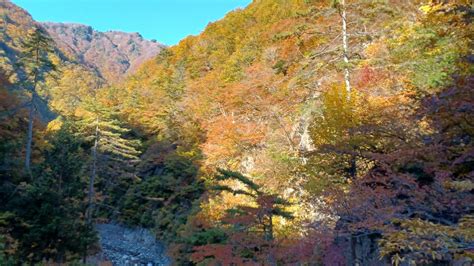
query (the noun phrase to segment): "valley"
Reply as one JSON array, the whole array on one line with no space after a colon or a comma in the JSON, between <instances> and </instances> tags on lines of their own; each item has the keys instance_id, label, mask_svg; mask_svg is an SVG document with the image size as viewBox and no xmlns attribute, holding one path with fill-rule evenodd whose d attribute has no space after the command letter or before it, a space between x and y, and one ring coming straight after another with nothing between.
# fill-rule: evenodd
<instances>
[{"instance_id":1,"label":"valley","mask_svg":"<svg viewBox=\"0 0 474 266\"><path fill-rule=\"evenodd\" d=\"M101 32L80 23L36 22L27 11L8 0L0 0L0 265L130 265L134 263L167 265L470 265L474 257L473 91L473 6L469 1L349 0L254 0L246 7L233 10L219 20L210 23L199 35L190 35L171 47L143 38L141 34L116 31Z\"/></svg>"}]
</instances>

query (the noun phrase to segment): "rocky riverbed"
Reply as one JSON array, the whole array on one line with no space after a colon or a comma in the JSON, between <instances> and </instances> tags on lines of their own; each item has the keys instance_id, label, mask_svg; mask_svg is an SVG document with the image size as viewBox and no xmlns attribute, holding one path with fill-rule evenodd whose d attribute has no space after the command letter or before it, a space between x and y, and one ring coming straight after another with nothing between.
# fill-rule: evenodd
<instances>
[{"instance_id":1,"label":"rocky riverbed","mask_svg":"<svg viewBox=\"0 0 474 266\"><path fill-rule=\"evenodd\" d=\"M147 266L170 265L170 260L165 254L165 246L157 240L152 232L146 229L140 228L130 228L115 224L97 224L96 229L99 235L102 252L99 256L117 266L126 266L145 265Z\"/></svg>"}]
</instances>

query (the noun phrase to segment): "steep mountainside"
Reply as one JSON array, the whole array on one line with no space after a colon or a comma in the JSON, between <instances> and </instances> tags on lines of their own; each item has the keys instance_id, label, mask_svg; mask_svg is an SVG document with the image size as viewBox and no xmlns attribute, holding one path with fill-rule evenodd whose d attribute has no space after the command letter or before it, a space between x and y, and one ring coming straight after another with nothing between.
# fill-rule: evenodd
<instances>
[{"instance_id":1,"label":"steep mountainside","mask_svg":"<svg viewBox=\"0 0 474 266\"><path fill-rule=\"evenodd\" d=\"M137 68L137 67L146 60L156 56L163 47L165 46L155 41L146 40L138 33L127 33L116 31L101 32L95 31L92 27L80 24L58 23L51 23L41 23L55 41L60 49L65 52L67 56L74 60L97 70L103 78L110 82L116 81L124 75L128 74Z\"/></svg>"},{"instance_id":2,"label":"steep mountainside","mask_svg":"<svg viewBox=\"0 0 474 266\"><path fill-rule=\"evenodd\" d=\"M36 27L42 29L47 36L51 38L54 52L49 55L62 74L55 77L51 76L46 86L41 85L39 90L45 100L38 103L41 117L46 121L53 117L48 109L52 109L57 112L58 104L54 102L47 107L47 102L52 99L54 94L57 99L63 98L67 90L76 91L85 91L98 88L105 84L119 81L139 66L142 62L155 56L164 46L154 41L145 40L137 33L128 33L113 31L103 33L94 31L91 27L77 24L45 23L36 22L27 11L8 0L0 0L0 70L6 78L13 82L12 87L21 87L16 96L26 101L29 97L19 81L24 81L25 73L24 69L18 64L20 59L23 47L29 33Z\"/></svg>"},{"instance_id":3,"label":"steep mountainside","mask_svg":"<svg viewBox=\"0 0 474 266\"><path fill-rule=\"evenodd\" d=\"M110 68L98 61L96 66L82 58L89 50L93 58L130 49L128 37L113 33L99 34L84 26L67 26L70 32L53 47L37 42L51 35L36 29L36 35L25 34L35 23L27 13L8 2L0 0L2 33L0 63L0 115L8 118L0 122L0 218L0 265L77 262L97 252L98 237L91 224L116 222L150 229L167 247L168 253L177 265L471 265L474 257L474 104L473 7L469 0L438 1L410 0L255 0L245 8L230 12L223 19L210 24L201 34L183 39L178 45L164 49L121 82L104 87L97 68L104 67L107 80L128 63L120 63ZM59 116L45 127L33 120L34 108L41 100ZM14 67L21 53L30 59L24 70ZM50 61L58 65L60 71L44 69ZM36 53L27 53L22 41L36 48ZM1 77L12 73L19 73L18 79ZM29 112L19 112L26 101Z\"/></svg>"},{"instance_id":4,"label":"steep mountainside","mask_svg":"<svg viewBox=\"0 0 474 266\"><path fill-rule=\"evenodd\" d=\"M467 73L472 35L471 11L464 1L422 1L402 0L380 1L363 0L337 1L307 0L255 0L248 7L230 13L223 19L209 25L200 35L188 37L159 55L159 60L149 61L123 86L115 102L131 124L159 135L159 139L172 139L182 154L202 154L200 174L205 181L213 180L219 189L232 193L222 193L201 204L201 212L188 220L188 227L179 229L183 238L175 250L175 258L184 259L187 252L195 263L212 264L210 259L223 264L267 263L272 251L286 255L276 259L283 265L302 263L306 251L322 248L327 265L381 265L380 253L396 261L400 254L416 261L426 258L447 258L457 251L434 247L422 255L408 252L422 237L412 239L391 233L400 231L397 222L390 224L393 218L404 218L404 227L416 227L416 216L431 222L442 221L426 217L440 217L457 223L470 207L465 206L471 196L462 189L449 190L444 183L464 181L470 170L443 169L443 163L412 154L433 154L433 158L457 158L465 165L469 144L464 142L457 148L458 154L434 155L437 148L427 144L435 142L441 123L425 109L438 110L436 106L444 101L426 100L424 96L433 96L455 82L451 77ZM290 209L296 218L291 221L269 215L267 223L261 219L262 213L273 213L278 198L265 197L255 186L272 195L282 195L294 204ZM362 241L360 235L383 236L385 241L378 248L366 248L376 242ZM159 233L174 231L166 219L155 219L153 223ZM470 98L461 96L470 88L459 83L459 98L467 102L449 104L470 106ZM131 197L146 213L156 203ZM333 231L341 237L327 245L313 242L332 237L324 233ZM452 134L461 139L469 139L471 126ZM440 208L434 202L456 202L456 208ZM152 191L159 185L149 183L149 197L159 197L161 192ZM227 173L215 175L215 168L228 169L245 175ZM229 230L229 223L238 228L248 226L248 230ZM459 145L444 137L446 147ZM407 244L409 248L394 249L398 243ZM310 234L316 228L314 234L294 242L302 235ZM316 262L310 251L306 260ZM461 235L468 222L459 225ZM271 243L274 233L280 244ZM249 251L248 246L257 247L255 252ZM452 229L438 227L440 231Z\"/></svg>"},{"instance_id":5,"label":"steep mountainside","mask_svg":"<svg viewBox=\"0 0 474 266\"><path fill-rule=\"evenodd\" d=\"M55 43L56 53L62 61L80 65L95 72L109 83L115 82L122 79L126 75L134 71L143 62L157 55L165 46L155 41L145 40L139 33L128 33L115 31L99 32L86 25L62 23L37 23L28 12L7 0L0 0L0 65L5 72L18 74L19 70L14 67L17 60L21 45L30 30L35 26L45 29Z\"/></svg>"},{"instance_id":6,"label":"steep mountainside","mask_svg":"<svg viewBox=\"0 0 474 266\"><path fill-rule=\"evenodd\" d=\"M33 27L35 23L30 14L26 11L20 8L9 1L5 0L0 0L0 66L4 72L10 73L14 71L14 67L21 43L26 35L27 31Z\"/></svg>"}]
</instances>

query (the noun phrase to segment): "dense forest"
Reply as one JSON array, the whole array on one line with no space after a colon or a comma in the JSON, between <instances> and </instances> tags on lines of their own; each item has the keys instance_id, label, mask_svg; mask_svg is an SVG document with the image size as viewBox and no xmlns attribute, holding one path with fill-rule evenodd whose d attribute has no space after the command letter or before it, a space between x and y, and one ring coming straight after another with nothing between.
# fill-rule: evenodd
<instances>
[{"instance_id":1,"label":"dense forest","mask_svg":"<svg viewBox=\"0 0 474 266\"><path fill-rule=\"evenodd\" d=\"M474 7L470 0L255 0L245 8L230 12L221 20L209 24L201 34L183 39L179 44L169 47L147 43L139 47L159 49L159 53L126 75L113 67L87 64L50 33L52 26L34 22L28 13L7 0L0 1L0 265L87 264L88 258L101 251L95 225L109 222L149 229L167 246L167 253L175 265L470 265L474 259L474 84L473 23ZM111 50L98 47L91 58Z\"/></svg>"}]
</instances>

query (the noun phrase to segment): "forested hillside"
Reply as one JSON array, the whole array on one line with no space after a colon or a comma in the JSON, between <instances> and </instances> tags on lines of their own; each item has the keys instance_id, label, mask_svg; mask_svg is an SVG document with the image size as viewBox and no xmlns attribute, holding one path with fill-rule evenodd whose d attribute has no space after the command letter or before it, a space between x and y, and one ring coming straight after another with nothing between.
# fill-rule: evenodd
<instances>
[{"instance_id":1,"label":"forested hillside","mask_svg":"<svg viewBox=\"0 0 474 266\"><path fill-rule=\"evenodd\" d=\"M3 22L26 20L3 28L0 84L1 88L0 167L0 264L85 261L99 250L93 224L115 221L128 226L150 228L168 247L168 252L176 265L435 265L473 264L474 256L474 147L473 7L470 1L356 0L254 0L248 7L230 12L222 20L209 24L201 34L185 38L177 45L163 49L155 58L142 64L136 72L119 83L108 85L83 62L70 62L46 32L34 24L28 14L3 1ZM53 112L53 121L37 119L43 107ZM72 30L67 37L77 38Z\"/></svg>"}]
</instances>

